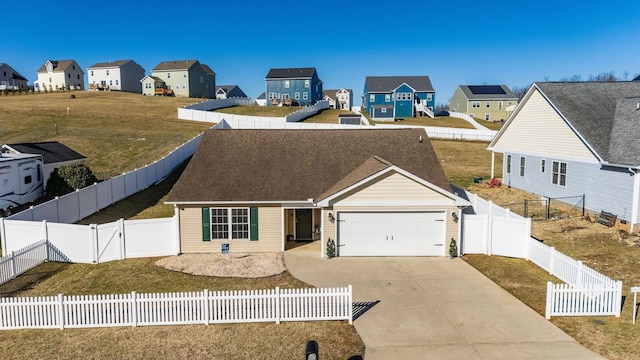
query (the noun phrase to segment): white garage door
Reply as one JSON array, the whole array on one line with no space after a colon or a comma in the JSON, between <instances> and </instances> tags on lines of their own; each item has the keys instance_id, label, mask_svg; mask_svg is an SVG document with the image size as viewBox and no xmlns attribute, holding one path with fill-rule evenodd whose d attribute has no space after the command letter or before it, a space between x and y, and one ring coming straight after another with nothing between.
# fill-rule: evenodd
<instances>
[{"instance_id":1,"label":"white garage door","mask_svg":"<svg viewBox=\"0 0 640 360\"><path fill-rule=\"evenodd\" d=\"M338 212L338 235L337 248L339 256L445 256L445 212Z\"/></svg>"}]
</instances>

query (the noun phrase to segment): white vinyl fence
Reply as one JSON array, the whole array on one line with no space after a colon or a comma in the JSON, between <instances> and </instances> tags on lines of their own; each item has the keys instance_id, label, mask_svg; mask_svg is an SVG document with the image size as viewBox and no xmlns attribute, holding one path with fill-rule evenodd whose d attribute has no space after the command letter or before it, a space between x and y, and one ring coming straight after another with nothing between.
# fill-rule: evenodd
<instances>
[{"instance_id":1,"label":"white vinyl fence","mask_svg":"<svg viewBox=\"0 0 640 360\"><path fill-rule=\"evenodd\" d=\"M223 113L214 111L218 109L232 106L247 105L256 105L256 100L245 98L228 98L230 99L210 100L197 104L187 106L178 109L178 118L184 120L200 121L207 122L218 123L225 120L260 124L262 126L268 126L268 124L275 124L297 122L305 118L315 114L322 110L330 108L328 101L320 101L313 105L302 108L286 116L282 117L249 116L245 115Z\"/></svg>"},{"instance_id":2,"label":"white vinyl fence","mask_svg":"<svg viewBox=\"0 0 640 360\"><path fill-rule=\"evenodd\" d=\"M2 250L8 253L14 252L19 253L25 248L41 241L46 241L48 245L46 259L50 261L81 263L99 263L130 258L151 257L175 255L179 253L179 245L177 216L170 218L135 220L120 220L104 224L81 225L56 223L44 221L38 222L0 219L0 236L2 236Z\"/></svg>"},{"instance_id":3,"label":"white vinyl fence","mask_svg":"<svg viewBox=\"0 0 640 360\"><path fill-rule=\"evenodd\" d=\"M608 277L561 253L530 236L531 220L518 215L467 192L468 197L476 214L463 214L462 254L475 254L497 255L527 259L567 284L549 285L547 292L546 317L561 316L612 315L621 316L622 282L613 280Z\"/></svg>"},{"instance_id":4,"label":"white vinyl fence","mask_svg":"<svg viewBox=\"0 0 640 360\"><path fill-rule=\"evenodd\" d=\"M174 169L187 159L194 154L201 137L199 134L159 160L140 168L92 185L44 203L7 217L10 220L40 221L44 220L62 223L74 223L127 197L147 188L168 176Z\"/></svg>"},{"instance_id":5,"label":"white vinyl fence","mask_svg":"<svg viewBox=\"0 0 640 360\"><path fill-rule=\"evenodd\" d=\"M0 258L0 285L15 278L21 274L35 267L44 262L48 259L47 253L47 244L46 240L41 240L16 251L12 251L7 255Z\"/></svg>"},{"instance_id":6,"label":"white vinyl fence","mask_svg":"<svg viewBox=\"0 0 640 360\"><path fill-rule=\"evenodd\" d=\"M322 320L347 320L351 324L353 319L352 296L352 286L341 288L276 289L210 292L206 290L199 292L164 293L138 293L106 295L65 296L61 294L56 296L0 298L0 330L28 328L78 328L126 326L238 323L255 322L307 321Z\"/></svg>"}]
</instances>

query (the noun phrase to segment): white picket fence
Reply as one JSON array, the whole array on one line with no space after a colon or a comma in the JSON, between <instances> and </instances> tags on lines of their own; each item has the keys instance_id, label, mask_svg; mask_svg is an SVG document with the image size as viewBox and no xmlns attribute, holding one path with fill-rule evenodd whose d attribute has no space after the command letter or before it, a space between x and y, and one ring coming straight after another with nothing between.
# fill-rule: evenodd
<instances>
[{"instance_id":1,"label":"white picket fence","mask_svg":"<svg viewBox=\"0 0 640 360\"><path fill-rule=\"evenodd\" d=\"M48 259L48 252L46 240L41 240L16 251L12 251L7 255L0 258L0 285L13 279L14 279L21 274L39 265Z\"/></svg>"},{"instance_id":2,"label":"white picket fence","mask_svg":"<svg viewBox=\"0 0 640 360\"><path fill-rule=\"evenodd\" d=\"M619 317L621 312L622 286L622 282L617 282L613 284L595 284L575 286L568 284L554 284L548 281L547 286L547 296L546 303L545 316L548 320L553 316L598 316L611 315Z\"/></svg>"},{"instance_id":3,"label":"white picket fence","mask_svg":"<svg viewBox=\"0 0 640 360\"><path fill-rule=\"evenodd\" d=\"M14 220L40 221L44 220L62 223L74 223L127 197L147 188L168 176L174 169L188 158L194 154L202 134L193 138L162 158L153 163L73 192L7 217L7 219Z\"/></svg>"},{"instance_id":4,"label":"white picket fence","mask_svg":"<svg viewBox=\"0 0 640 360\"><path fill-rule=\"evenodd\" d=\"M497 255L527 259L567 284L548 285L547 292L546 317L561 316L612 315L621 316L622 282L615 281L578 261L544 244L530 236L531 220L511 212L477 196L467 192L467 196L472 204L475 214L463 214L463 225L462 253L467 254L476 253L490 255Z\"/></svg>"},{"instance_id":5,"label":"white picket fence","mask_svg":"<svg viewBox=\"0 0 640 360\"><path fill-rule=\"evenodd\" d=\"M352 296L352 285L341 288L276 289L209 292L207 289L198 292L162 293L141 293L98 295L68 296L61 294L54 296L0 298L0 330L29 328L78 328L128 326L203 324L262 322L336 320L347 320L351 324L353 319Z\"/></svg>"}]
</instances>

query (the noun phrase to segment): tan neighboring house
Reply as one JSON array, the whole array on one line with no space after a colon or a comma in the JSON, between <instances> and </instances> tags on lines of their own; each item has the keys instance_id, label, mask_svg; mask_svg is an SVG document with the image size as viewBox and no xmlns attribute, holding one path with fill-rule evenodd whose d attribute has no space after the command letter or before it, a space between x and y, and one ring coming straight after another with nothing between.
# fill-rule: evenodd
<instances>
[{"instance_id":1,"label":"tan neighboring house","mask_svg":"<svg viewBox=\"0 0 640 360\"><path fill-rule=\"evenodd\" d=\"M140 81L145 75L145 70L133 60L118 60L111 62L97 63L87 69L88 77L88 83L89 89L96 90L121 91L135 93L142 93L142 85Z\"/></svg>"},{"instance_id":2,"label":"tan neighboring house","mask_svg":"<svg viewBox=\"0 0 640 360\"><path fill-rule=\"evenodd\" d=\"M506 85L460 85L455 91L450 101L449 108L450 111L465 113L470 116L488 121L499 121L507 119L517 103L518 99Z\"/></svg>"},{"instance_id":3,"label":"tan neighboring house","mask_svg":"<svg viewBox=\"0 0 640 360\"><path fill-rule=\"evenodd\" d=\"M27 79L9 65L5 63L0 63L0 90L25 90L27 87Z\"/></svg>"},{"instance_id":4,"label":"tan neighboring house","mask_svg":"<svg viewBox=\"0 0 640 360\"><path fill-rule=\"evenodd\" d=\"M37 80L34 84L35 90L45 91L45 87L47 91L55 91L67 89L83 89L84 81L84 72L75 60L48 60L37 70Z\"/></svg>"},{"instance_id":5,"label":"tan neighboring house","mask_svg":"<svg viewBox=\"0 0 640 360\"><path fill-rule=\"evenodd\" d=\"M329 90L323 90L323 100L329 101L329 107L332 109L338 109L351 111L353 103L353 93L351 89L343 89L345 88L337 90L333 89Z\"/></svg>"},{"instance_id":6,"label":"tan neighboring house","mask_svg":"<svg viewBox=\"0 0 640 360\"><path fill-rule=\"evenodd\" d=\"M451 238L459 240L461 210L470 203L454 194L424 129L323 130L231 130L213 129L205 133L193 158L169 194L167 203L175 206L179 218L180 253L251 252L284 251L296 241L320 241L320 255L324 254L328 240L335 242L338 256L446 256Z\"/></svg>"},{"instance_id":7,"label":"tan neighboring house","mask_svg":"<svg viewBox=\"0 0 640 360\"><path fill-rule=\"evenodd\" d=\"M164 82L167 89L171 90L175 96L188 97L194 97L216 99L216 94L215 73L207 64L202 64L197 60L181 60L177 61L164 61L160 63L152 69L151 76L159 78Z\"/></svg>"},{"instance_id":8,"label":"tan neighboring house","mask_svg":"<svg viewBox=\"0 0 640 360\"><path fill-rule=\"evenodd\" d=\"M165 82L161 78L154 76L145 76L140 80L142 88L142 94L148 96L160 95L158 96L166 95L173 95L167 90Z\"/></svg>"}]
</instances>

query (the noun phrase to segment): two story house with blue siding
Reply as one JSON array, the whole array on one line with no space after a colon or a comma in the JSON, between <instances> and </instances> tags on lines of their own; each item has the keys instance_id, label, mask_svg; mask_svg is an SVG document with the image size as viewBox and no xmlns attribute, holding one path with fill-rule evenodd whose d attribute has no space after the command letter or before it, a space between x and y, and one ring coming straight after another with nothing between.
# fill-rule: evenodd
<instances>
[{"instance_id":1,"label":"two story house with blue siding","mask_svg":"<svg viewBox=\"0 0 640 360\"><path fill-rule=\"evenodd\" d=\"M314 104L323 99L323 93L322 82L319 78L315 67L308 68L284 68L270 69L265 79L265 93L267 97L267 106L290 105L306 106Z\"/></svg>"},{"instance_id":2,"label":"two story house with blue siding","mask_svg":"<svg viewBox=\"0 0 640 360\"><path fill-rule=\"evenodd\" d=\"M584 194L584 207L595 213L605 211L617 215L619 219L629 224L631 232L640 219L640 81L602 83L592 82L556 82L534 83L514 112L490 144L488 150L503 154L503 184L521 189L550 198L560 198L573 197L573 205Z\"/></svg>"},{"instance_id":3,"label":"two story house with blue siding","mask_svg":"<svg viewBox=\"0 0 640 360\"><path fill-rule=\"evenodd\" d=\"M400 118L405 118L424 115L433 117L433 109L435 106L435 91L428 76L368 76L365 81L364 92L362 100L362 108L369 114L371 118L379 120L390 120Z\"/></svg>"}]
</instances>

